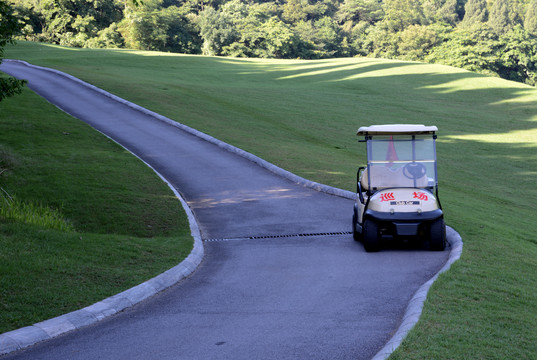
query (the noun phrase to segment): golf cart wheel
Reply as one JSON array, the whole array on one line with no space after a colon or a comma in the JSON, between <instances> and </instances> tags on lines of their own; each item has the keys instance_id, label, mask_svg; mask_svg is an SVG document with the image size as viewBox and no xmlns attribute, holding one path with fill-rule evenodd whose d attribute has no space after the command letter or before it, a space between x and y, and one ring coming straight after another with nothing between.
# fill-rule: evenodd
<instances>
[{"instance_id":1,"label":"golf cart wheel","mask_svg":"<svg viewBox=\"0 0 537 360\"><path fill-rule=\"evenodd\" d=\"M355 241L361 241L362 237L362 234L356 230L357 226L357 217L355 212L353 215L353 220L352 224L353 228L352 230L353 238Z\"/></svg>"},{"instance_id":2,"label":"golf cart wheel","mask_svg":"<svg viewBox=\"0 0 537 360\"><path fill-rule=\"evenodd\" d=\"M445 221L441 218L431 223L430 230L430 249L434 251L444 251L446 244L446 232Z\"/></svg>"},{"instance_id":3,"label":"golf cart wheel","mask_svg":"<svg viewBox=\"0 0 537 360\"><path fill-rule=\"evenodd\" d=\"M379 236L378 225L373 221L368 219L364 221L362 230L364 247L367 252L376 252L380 250L380 241Z\"/></svg>"}]
</instances>

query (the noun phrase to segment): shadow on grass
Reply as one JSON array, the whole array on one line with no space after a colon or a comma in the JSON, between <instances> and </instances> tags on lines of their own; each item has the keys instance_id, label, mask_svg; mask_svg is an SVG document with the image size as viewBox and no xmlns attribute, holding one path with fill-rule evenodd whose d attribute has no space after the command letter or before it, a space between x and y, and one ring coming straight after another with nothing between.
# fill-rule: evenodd
<instances>
[{"instance_id":1,"label":"shadow on grass","mask_svg":"<svg viewBox=\"0 0 537 360\"><path fill-rule=\"evenodd\" d=\"M501 193L503 188L523 207L529 206L536 200L534 178L537 167L534 151L537 141L537 89L525 85L449 67L412 62L363 58L313 60L269 60L211 57L119 50L95 50L52 47L43 48L34 44L22 43L21 53L31 62L46 66L57 67L76 76L80 73L95 74L103 71L116 74L126 89L139 85L148 99L179 99L188 91L187 101L196 105L188 110L182 102L161 104L172 114L181 114L179 121L194 119L189 125L196 127L204 120L206 129L217 129L210 134L220 138L221 131L241 147L241 131L259 139L269 138L267 148L286 148L289 158L296 149L288 145L296 141L298 148L307 145L315 161L309 165L304 155L297 154L298 166L315 180L339 186L346 178L340 174L348 174L349 184L353 183L355 165L363 159L363 149L355 144L354 132L359 126L377 123L414 123L433 124L439 127L438 153L441 182L466 184L484 196ZM339 158L341 163L352 163L352 166L333 164ZM16 56L18 52L10 50L8 57ZM282 157L280 152L274 152L275 157ZM124 72L132 77L121 77ZM257 145L268 140L257 140ZM506 176L511 180L505 186Z\"/></svg>"},{"instance_id":2,"label":"shadow on grass","mask_svg":"<svg viewBox=\"0 0 537 360\"><path fill-rule=\"evenodd\" d=\"M274 63L237 59L224 59L216 58L200 58L209 66L225 67L227 73L234 74L240 79L242 74L246 74L251 83L266 82L266 86L280 84L284 89L288 86L300 88L306 87L312 90L325 90L328 95L334 91L352 94L355 90L358 102L365 89L370 94L381 96L384 100L376 100L389 106L393 103L415 103L423 106L423 110L413 118L400 118L404 122L415 122L416 118L423 122L429 123L436 118L427 114L435 115L437 110L444 110L445 123L441 130L443 135L473 134L501 134L521 130L529 130L537 128L537 90L529 86L454 68L421 63L362 58ZM259 72L248 71L255 67L262 68ZM258 76L262 81L255 81Z\"/></svg>"},{"instance_id":3,"label":"shadow on grass","mask_svg":"<svg viewBox=\"0 0 537 360\"><path fill-rule=\"evenodd\" d=\"M47 45L21 42L14 48L8 48L7 57L16 57L19 49L30 62L34 59L46 66L57 65L61 67L94 69L98 71L107 66L112 68L133 69L149 78L167 77L170 83L191 84L207 87L237 86L262 90L268 88L281 90L284 98L289 90L327 92L326 102L334 101L333 93L348 97L356 96L355 101L342 105L349 107L356 106L357 112L362 102L372 102L390 107L394 104L403 108L406 104L415 104L423 107L419 114L399 114L393 120L399 122L439 122L438 109L444 117L451 117L441 128L442 135L503 133L515 130L527 130L537 128L533 121L537 118L537 89L525 85L449 67L414 62L365 58L353 58L314 60L277 60L230 58L123 50L76 49ZM380 117L389 120L379 108ZM483 118L483 114L492 114L492 118ZM367 119L373 123L377 119ZM319 103L320 108L327 104Z\"/></svg>"}]
</instances>

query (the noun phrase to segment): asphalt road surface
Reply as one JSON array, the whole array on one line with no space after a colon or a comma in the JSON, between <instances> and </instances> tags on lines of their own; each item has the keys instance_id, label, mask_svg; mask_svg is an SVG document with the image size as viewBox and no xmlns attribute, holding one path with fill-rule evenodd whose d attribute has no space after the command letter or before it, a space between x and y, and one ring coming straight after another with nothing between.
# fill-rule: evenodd
<instances>
[{"instance_id":1,"label":"asphalt road surface","mask_svg":"<svg viewBox=\"0 0 537 360\"><path fill-rule=\"evenodd\" d=\"M377 253L366 253L361 244L354 242L350 233L353 202L346 198L329 195L293 183L239 156L105 96L64 76L12 62L5 62L0 69L19 78L28 79L30 88L60 108L106 134L144 160L164 176L185 198L198 220L204 242L205 258L193 275L165 291L123 312L97 323L8 355L4 359L352 359L371 359L384 345L398 328L408 302L419 287L433 276L446 262L449 251L435 252L412 249L387 249Z\"/></svg>"}]
</instances>

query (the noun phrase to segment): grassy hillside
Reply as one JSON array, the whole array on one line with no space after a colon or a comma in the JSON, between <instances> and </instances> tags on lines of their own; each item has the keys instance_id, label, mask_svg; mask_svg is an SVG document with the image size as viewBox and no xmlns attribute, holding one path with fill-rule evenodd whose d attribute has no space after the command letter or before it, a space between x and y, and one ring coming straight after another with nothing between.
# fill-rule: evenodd
<instances>
[{"instance_id":1,"label":"grassy hillside","mask_svg":"<svg viewBox=\"0 0 537 360\"><path fill-rule=\"evenodd\" d=\"M0 333L28 325L84 307L136 285L176 265L189 254L192 247L189 225L181 205L172 192L153 171L118 145L81 122L68 116L26 88L22 95L6 99L0 103L0 184Z\"/></svg>"},{"instance_id":2,"label":"grassy hillside","mask_svg":"<svg viewBox=\"0 0 537 360\"><path fill-rule=\"evenodd\" d=\"M364 163L364 147L356 141L355 131L360 126L381 123L418 123L439 126L438 156L439 160L440 195L448 223L461 233L465 246L462 257L447 274L442 275L432 288L419 324L392 358L401 359L447 358L460 359L472 358L495 359L534 357L534 335L537 331L537 239L537 225L533 218L537 195L537 89L530 87L453 68L417 63L364 58L305 61L251 60L112 50L85 50L22 43L8 51L6 57L23 59L35 64L57 68L143 106L242 148L309 179L353 191L356 167Z\"/></svg>"}]
</instances>

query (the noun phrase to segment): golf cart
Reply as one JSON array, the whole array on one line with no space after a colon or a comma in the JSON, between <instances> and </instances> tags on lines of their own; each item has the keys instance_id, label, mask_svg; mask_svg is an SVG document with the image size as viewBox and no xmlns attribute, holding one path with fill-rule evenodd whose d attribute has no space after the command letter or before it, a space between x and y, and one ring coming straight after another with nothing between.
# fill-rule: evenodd
<instances>
[{"instance_id":1,"label":"golf cart","mask_svg":"<svg viewBox=\"0 0 537 360\"><path fill-rule=\"evenodd\" d=\"M359 128L357 135L364 136L367 150L367 166L358 168L357 177L357 200L354 206L353 223L353 236L356 241L363 241L365 250L371 252L380 250L383 238L408 241L419 240L429 245L430 250L440 251L444 250L446 243L445 223L438 195L438 186L435 143L437 127L420 125L399 125L376 125Z\"/></svg>"}]
</instances>

